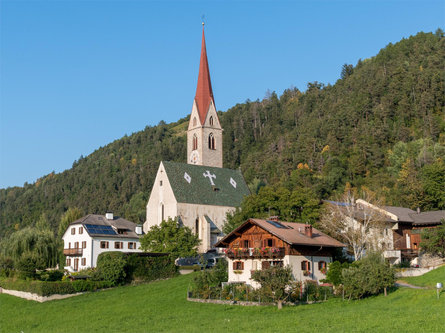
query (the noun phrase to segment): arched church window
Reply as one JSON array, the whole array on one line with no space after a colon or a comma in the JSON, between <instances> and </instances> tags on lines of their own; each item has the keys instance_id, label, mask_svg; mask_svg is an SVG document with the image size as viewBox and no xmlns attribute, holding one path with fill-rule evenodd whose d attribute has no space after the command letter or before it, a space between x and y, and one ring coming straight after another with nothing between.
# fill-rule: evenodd
<instances>
[{"instance_id":1,"label":"arched church window","mask_svg":"<svg viewBox=\"0 0 445 333\"><path fill-rule=\"evenodd\" d=\"M198 139L195 133L193 136L193 149L191 150L197 150L198 148Z\"/></svg>"},{"instance_id":2,"label":"arched church window","mask_svg":"<svg viewBox=\"0 0 445 333\"><path fill-rule=\"evenodd\" d=\"M210 127L211 125L212 127L214 123L212 115L209 120Z\"/></svg>"},{"instance_id":3,"label":"arched church window","mask_svg":"<svg viewBox=\"0 0 445 333\"><path fill-rule=\"evenodd\" d=\"M161 204L161 222L164 221L164 204Z\"/></svg>"},{"instance_id":4,"label":"arched church window","mask_svg":"<svg viewBox=\"0 0 445 333\"><path fill-rule=\"evenodd\" d=\"M193 126L195 127L197 124L197 120L195 116L193 119Z\"/></svg>"},{"instance_id":5,"label":"arched church window","mask_svg":"<svg viewBox=\"0 0 445 333\"><path fill-rule=\"evenodd\" d=\"M209 149L214 150L215 150L215 139L213 135L213 133L210 133L209 137L208 138L208 143Z\"/></svg>"},{"instance_id":6,"label":"arched church window","mask_svg":"<svg viewBox=\"0 0 445 333\"><path fill-rule=\"evenodd\" d=\"M195 223L195 234L199 236L199 220L200 219L196 218Z\"/></svg>"}]
</instances>

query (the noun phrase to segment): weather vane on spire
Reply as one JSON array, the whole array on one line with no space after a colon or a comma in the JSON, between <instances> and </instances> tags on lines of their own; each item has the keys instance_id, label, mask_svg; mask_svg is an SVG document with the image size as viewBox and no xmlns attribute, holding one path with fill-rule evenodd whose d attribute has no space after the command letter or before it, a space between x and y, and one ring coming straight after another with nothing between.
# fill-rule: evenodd
<instances>
[{"instance_id":1,"label":"weather vane on spire","mask_svg":"<svg viewBox=\"0 0 445 333\"><path fill-rule=\"evenodd\" d=\"M202 26L206 25L205 24L205 15L202 15L201 18L202 22Z\"/></svg>"}]
</instances>

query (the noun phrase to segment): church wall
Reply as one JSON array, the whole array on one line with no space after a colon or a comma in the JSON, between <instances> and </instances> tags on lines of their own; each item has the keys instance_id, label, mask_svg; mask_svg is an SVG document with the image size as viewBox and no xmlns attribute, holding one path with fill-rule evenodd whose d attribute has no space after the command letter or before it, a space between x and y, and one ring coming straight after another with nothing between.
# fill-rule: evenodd
<instances>
[{"instance_id":1,"label":"church wall","mask_svg":"<svg viewBox=\"0 0 445 333\"><path fill-rule=\"evenodd\" d=\"M143 226L144 232L147 232L152 226L161 224L162 218L162 204L164 207L164 220L167 220L169 217L174 218L178 215L177 210L177 203L174 194L162 163L161 163L157 173L147 206L146 215L146 221Z\"/></svg>"},{"instance_id":2,"label":"church wall","mask_svg":"<svg viewBox=\"0 0 445 333\"><path fill-rule=\"evenodd\" d=\"M213 244L210 244L210 240L211 238L209 233L210 231L206 225L204 224L208 224L203 217L206 215L210 218L221 231L226 220L226 213L235 211L235 207L221 206L203 205L183 203L177 203L177 212L184 224L186 226L196 233L195 224L196 218L200 218L201 235L205 237L200 237L202 240L201 250L205 251L211 248Z\"/></svg>"}]
</instances>

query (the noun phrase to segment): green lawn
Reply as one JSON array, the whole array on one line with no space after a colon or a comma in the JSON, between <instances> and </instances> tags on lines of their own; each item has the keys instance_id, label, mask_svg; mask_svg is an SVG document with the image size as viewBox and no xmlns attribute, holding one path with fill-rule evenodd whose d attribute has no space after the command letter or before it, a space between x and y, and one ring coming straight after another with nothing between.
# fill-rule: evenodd
<instances>
[{"instance_id":1,"label":"green lawn","mask_svg":"<svg viewBox=\"0 0 445 333\"><path fill-rule=\"evenodd\" d=\"M415 277L411 277L401 278L401 280L414 285L427 287L436 288L437 281L438 282L442 282L442 283L445 288L445 265L444 265L421 276Z\"/></svg>"},{"instance_id":2,"label":"green lawn","mask_svg":"<svg viewBox=\"0 0 445 333\"><path fill-rule=\"evenodd\" d=\"M286 307L281 310L271 307L247 307L186 302L186 291L193 275L187 275L143 285L123 287L94 293L90 293L63 300L40 303L0 294L0 332L171 332L319 332L445 332L445 294L437 301L435 290L417 290L402 288L392 293L388 297L380 296L358 301L344 302L336 299L320 304Z\"/></svg>"}]
</instances>

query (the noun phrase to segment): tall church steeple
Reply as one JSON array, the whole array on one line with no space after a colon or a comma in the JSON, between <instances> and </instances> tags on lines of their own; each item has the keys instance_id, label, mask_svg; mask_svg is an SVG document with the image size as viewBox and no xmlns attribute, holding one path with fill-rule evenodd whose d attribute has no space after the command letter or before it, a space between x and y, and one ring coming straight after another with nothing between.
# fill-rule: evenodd
<instances>
[{"instance_id":1,"label":"tall church steeple","mask_svg":"<svg viewBox=\"0 0 445 333\"><path fill-rule=\"evenodd\" d=\"M214 102L213 93L211 83L209 68L207 56L204 29L203 25L202 36L201 54L200 61L199 72L196 92L195 97L195 101L197 105L198 111L200 118L201 124L203 124L205 120L206 115L211 102L215 103Z\"/></svg>"},{"instance_id":2,"label":"tall church steeple","mask_svg":"<svg viewBox=\"0 0 445 333\"><path fill-rule=\"evenodd\" d=\"M187 136L187 147L188 163L193 164L217 167L222 167L222 131L216 110L211 83L209 67L208 63L203 22L201 53L197 87L191 114Z\"/></svg>"}]
</instances>

